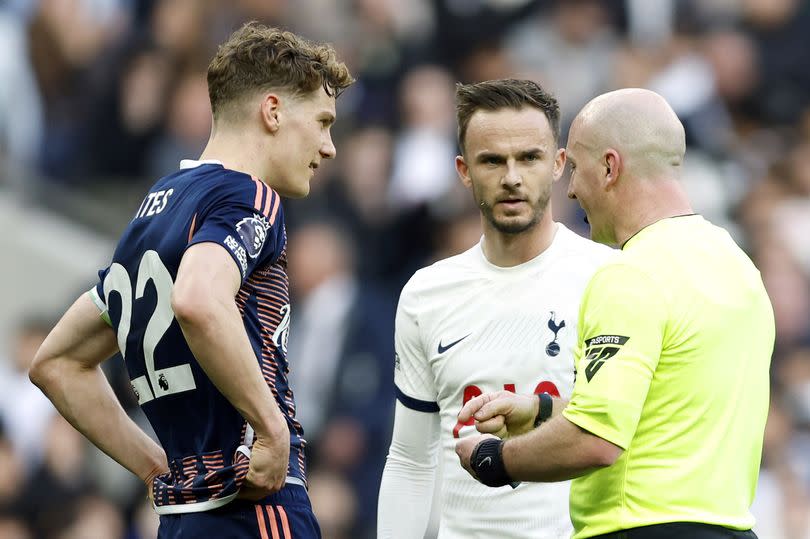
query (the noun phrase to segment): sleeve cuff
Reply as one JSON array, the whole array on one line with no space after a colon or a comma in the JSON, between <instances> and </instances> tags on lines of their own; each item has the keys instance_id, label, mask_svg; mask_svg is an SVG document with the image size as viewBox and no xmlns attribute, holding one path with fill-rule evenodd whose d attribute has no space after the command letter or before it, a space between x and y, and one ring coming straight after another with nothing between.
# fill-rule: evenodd
<instances>
[{"instance_id":1,"label":"sleeve cuff","mask_svg":"<svg viewBox=\"0 0 810 539\"><path fill-rule=\"evenodd\" d=\"M572 423L596 436L605 440L627 451L629 444L629 440L624 440L620 433L606 427L585 414L572 410L568 407L561 413L566 419Z\"/></svg>"},{"instance_id":2,"label":"sleeve cuff","mask_svg":"<svg viewBox=\"0 0 810 539\"><path fill-rule=\"evenodd\" d=\"M100 316L106 323L112 327L112 323L109 314L108 309L106 305L99 295L95 286L88 291L89 296L100 312Z\"/></svg>"},{"instance_id":3,"label":"sleeve cuff","mask_svg":"<svg viewBox=\"0 0 810 539\"><path fill-rule=\"evenodd\" d=\"M407 395L400 390L399 387L395 386L396 398L406 407L416 411L428 413L436 413L440 411L437 402L431 401L427 401L414 398Z\"/></svg>"}]
</instances>

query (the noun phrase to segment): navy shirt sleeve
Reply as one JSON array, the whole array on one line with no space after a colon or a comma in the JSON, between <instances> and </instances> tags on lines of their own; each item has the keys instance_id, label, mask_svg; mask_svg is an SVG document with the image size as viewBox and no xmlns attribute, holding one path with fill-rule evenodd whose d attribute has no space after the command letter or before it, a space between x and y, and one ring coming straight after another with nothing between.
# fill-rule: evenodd
<instances>
[{"instance_id":1,"label":"navy shirt sleeve","mask_svg":"<svg viewBox=\"0 0 810 539\"><path fill-rule=\"evenodd\" d=\"M195 215L190 239L188 246L200 243L209 242L221 244L231 256L239 269L243 282L256 269L276 260L280 255L283 248L283 214L279 195L269 187L259 180L246 181L241 178L232 180L232 185L223 193L218 195L203 211Z\"/></svg>"}]
</instances>

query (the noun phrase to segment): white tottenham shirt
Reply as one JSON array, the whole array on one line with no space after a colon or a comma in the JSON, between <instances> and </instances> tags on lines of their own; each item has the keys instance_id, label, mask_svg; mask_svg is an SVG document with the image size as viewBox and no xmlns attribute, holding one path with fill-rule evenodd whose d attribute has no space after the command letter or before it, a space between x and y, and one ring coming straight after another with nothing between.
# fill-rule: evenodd
<instances>
[{"instance_id":1,"label":"white tottenham shirt","mask_svg":"<svg viewBox=\"0 0 810 539\"><path fill-rule=\"evenodd\" d=\"M378 524L378 538L421 539L424 535L430 510L437 451L441 446L443 474L439 538L569 538L573 532L568 510L570 482L521 484L515 490L508 486L493 489L476 482L460 465L454 449L458 438L477 434L474 425L461 425L456 418L464 402L482 393L507 390L525 394L545 392L569 399L574 383L574 351L577 340L577 324L581 295L594 272L615 251L579 236L558 223L553 243L542 253L528 262L510 268L497 267L486 260L480 243L467 251L419 270L402 290L397 312L395 337L397 409L392 443L381 484Z\"/></svg>"}]
</instances>

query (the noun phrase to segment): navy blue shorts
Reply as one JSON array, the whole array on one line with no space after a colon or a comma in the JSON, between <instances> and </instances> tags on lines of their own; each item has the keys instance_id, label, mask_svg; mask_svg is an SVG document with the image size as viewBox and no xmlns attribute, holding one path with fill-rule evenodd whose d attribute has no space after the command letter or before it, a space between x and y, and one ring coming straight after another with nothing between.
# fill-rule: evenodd
<instances>
[{"instance_id":1,"label":"navy blue shorts","mask_svg":"<svg viewBox=\"0 0 810 539\"><path fill-rule=\"evenodd\" d=\"M211 511L160 516L158 539L197 539L206 538L231 539L321 539L320 529L315 517L305 488L298 485L287 485L280 491L262 500L259 504L242 500L236 500L220 508Z\"/></svg>"}]
</instances>

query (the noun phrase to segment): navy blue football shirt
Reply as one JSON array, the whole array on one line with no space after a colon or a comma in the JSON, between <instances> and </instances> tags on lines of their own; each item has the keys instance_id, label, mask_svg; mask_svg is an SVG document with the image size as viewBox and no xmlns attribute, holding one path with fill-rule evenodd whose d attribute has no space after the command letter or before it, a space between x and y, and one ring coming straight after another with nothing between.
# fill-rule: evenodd
<instances>
[{"instance_id":1,"label":"navy blue football shirt","mask_svg":"<svg viewBox=\"0 0 810 539\"><path fill-rule=\"evenodd\" d=\"M114 329L137 398L168 456L170 472L155 479L153 486L156 509L161 514L209 510L234 498L246 475L253 431L244 419L209 380L191 352L171 308L171 293L183 253L190 245L206 242L218 243L230 254L241 273L243 283L235 299L251 344L266 381L288 423L291 447L287 482L305 484L304 440L302 427L296 420L293 394L288 383L287 339L290 322L290 308L286 262L286 235L282 205L278 194L258 179L223 167L219 162L185 160L178 171L158 181L149 192L118 243L110 266L99 272L100 281L90 294Z\"/></svg>"}]
</instances>

